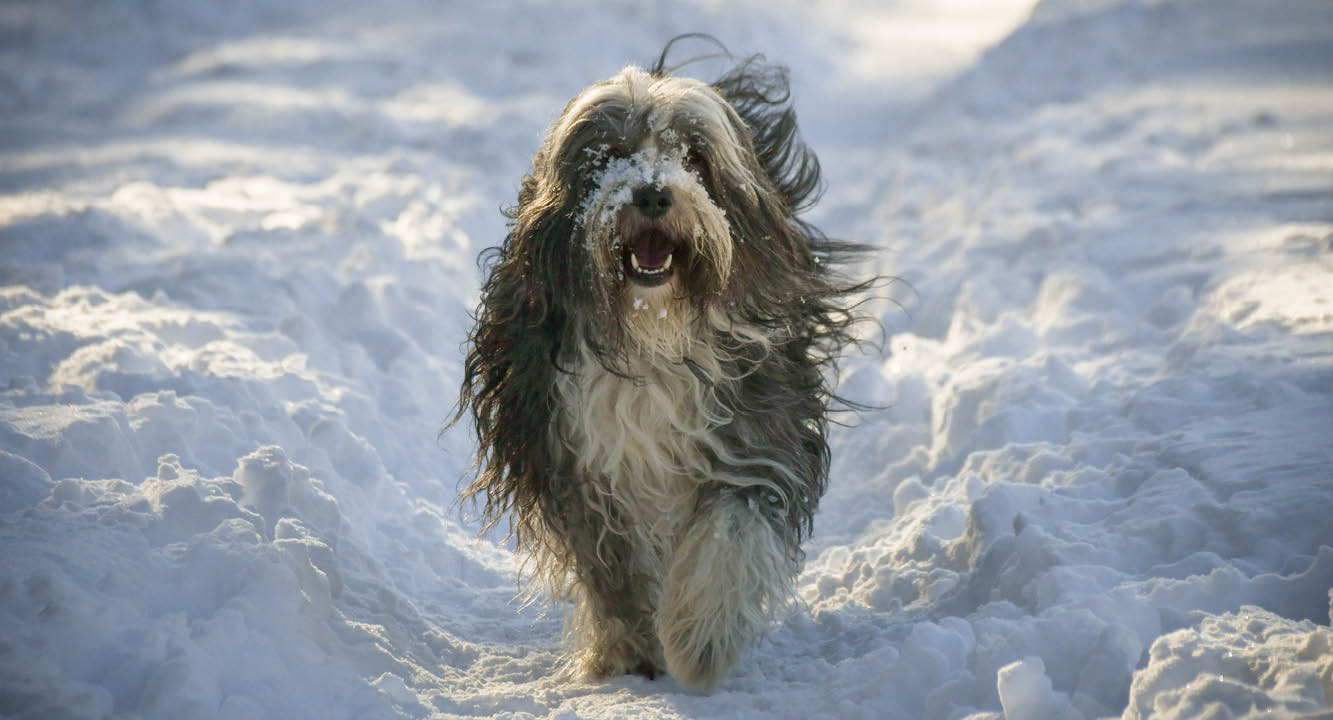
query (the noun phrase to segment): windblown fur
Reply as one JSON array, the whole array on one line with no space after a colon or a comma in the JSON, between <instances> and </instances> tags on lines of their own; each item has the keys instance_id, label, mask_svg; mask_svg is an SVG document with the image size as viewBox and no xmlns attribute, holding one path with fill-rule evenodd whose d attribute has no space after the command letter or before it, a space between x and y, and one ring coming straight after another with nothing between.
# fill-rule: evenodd
<instances>
[{"instance_id":1,"label":"windblown fur","mask_svg":"<svg viewBox=\"0 0 1333 720\"><path fill-rule=\"evenodd\" d=\"M652 69L630 67L574 97L550 130L521 186L508 237L491 255L464 371L459 414L471 412L479 443L476 475L463 497L482 501L489 527L508 517L512 538L529 559L524 570L557 600L572 600L573 667L590 679L634 672L653 677L664 669L686 685L709 690L788 600L830 462L826 434L834 367L855 319L848 298L866 286L839 279L834 269L855 247L832 241L797 216L820 192L818 160L798 137L785 70L752 56L712 84L673 75L664 67L670 44Z\"/></svg>"}]
</instances>

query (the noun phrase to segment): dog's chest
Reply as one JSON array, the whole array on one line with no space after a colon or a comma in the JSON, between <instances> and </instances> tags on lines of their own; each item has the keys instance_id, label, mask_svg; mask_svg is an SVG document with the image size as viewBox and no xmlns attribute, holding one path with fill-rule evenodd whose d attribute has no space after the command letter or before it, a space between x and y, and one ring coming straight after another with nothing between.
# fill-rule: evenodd
<instances>
[{"instance_id":1,"label":"dog's chest","mask_svg":"<svg viewBox=\"0 0 1333 720\"><path fill-rule=\"evenodd\" d=\"M575 464L590 482L589 503L615 509L609 529L662 549L672 541L694 507L696 488L709 476L710 464L706 450L711 444L713 432L723 421L713 409L704 385L683 366L651 367L632 379L613 374L594 361L582 363L582 369L563 378L560 390L565 411L565 443L574 456Z\"/></svg>"}]
</instances>

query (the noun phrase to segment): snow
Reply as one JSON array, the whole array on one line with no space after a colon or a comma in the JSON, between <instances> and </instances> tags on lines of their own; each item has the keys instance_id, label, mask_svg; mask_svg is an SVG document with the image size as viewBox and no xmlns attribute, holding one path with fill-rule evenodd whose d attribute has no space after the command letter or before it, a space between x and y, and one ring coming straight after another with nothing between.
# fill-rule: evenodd
<instances>
[{"instance_id":1,"label":"snow","mask_svg":"<svg viewBox=\"0 0 1333 720\"><path fill-rule=\"evenodd\" d=\"M589 160L583 168L592 174L589 189L581 202L577 222L595 232L612 226L616 211L632 202L632 188L642 184L687 188L690 195L708 196L697 173L687 168L684 163L686 148L682 143L669 140L675 133L668 128L663 128L658 135L666 147L652 146L646 147L626 157L603 157L604 147L588 154ZM720 215L721 210L709 201L709 210ZM649 120L650 125L659 116L655 113Z\"/></svg>"},{"instance_id":2,"label":"snow","mask_svg":"<svg viewBox=\"0 0 1333 720\"><path fill-rule=\"evenodd\" d=\"M22 718L826 717L853 718L1247 717L1329 713L1333 705L1333 520L1333 16L1324 0L1042 0L773 3L495 3L446 8L417 0L374 3L56 2L7 3L0 16L0 716ZM832 235L880 245L873 269L901 277L870 304L884 326L883 349L847 359L841 389L880 406L833 435L834 470L798 584L800 599L712 695L690 693L668 678L582 683L557 676L562 621L516 601L516 558L453 502L471 458L467 427L440 434L456 397L463 342L479 287L476 253L504 236L503 216L544 130L574 93L631 62L650 63L666 37L698 29L790 65L803 131L825 164L830 191L809 217Z\"/></svg>"},{"instance_id":3,"label":"snow","mask_svg":"<svg viewBox=\"0 0 1333 720\"><path fill-rule=\"evenodd\" d=\"M1309 621L1294 623L1257 606L1242 606L1237 612L1201 616L1197 625L1160 637L1153 645L1148 666L1136 675L1131 691L1131 701L1124 716L1173 718L1278 715L1317 714L1328 709L1327 699L1333 695L1333 632Z\"/></svg>"}]
</instances>

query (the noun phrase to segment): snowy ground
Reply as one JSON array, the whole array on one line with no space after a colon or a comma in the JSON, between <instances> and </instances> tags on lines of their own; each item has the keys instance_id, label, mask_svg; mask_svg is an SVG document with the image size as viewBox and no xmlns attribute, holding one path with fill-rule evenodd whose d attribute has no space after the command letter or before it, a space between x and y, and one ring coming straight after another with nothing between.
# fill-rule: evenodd
<instances>
[{"instance_id":1,"label":"snowy ground","mask_svg":"<svg viewBox=\"0 0 1333 720\"><path fill-rule=\"evenodd\" d=\"M1328 0L1043 1L929 2L594 3L272 2L41 1L0 6L0 716L17 718L782 717L894 718L1283 717L1333 715L1333 34ZM592 685L554 680L561 620L514 603L514 558L451 507L471 453L466 429L438 435L456 396L462 341L477 291L476 252L503 237L502 217L544 128L573 93L631 61L649 62L666 37L697 29L791 65L806 136L828 165L829 193L812 218L833 234L883 246L878 270L906 279L875 305L888 332L884 350L846 363L845 389L887 407L836 433L834 473L799 585L804 605L775 626L711 697L634 676Z\"/></svg>"}]
</instances>

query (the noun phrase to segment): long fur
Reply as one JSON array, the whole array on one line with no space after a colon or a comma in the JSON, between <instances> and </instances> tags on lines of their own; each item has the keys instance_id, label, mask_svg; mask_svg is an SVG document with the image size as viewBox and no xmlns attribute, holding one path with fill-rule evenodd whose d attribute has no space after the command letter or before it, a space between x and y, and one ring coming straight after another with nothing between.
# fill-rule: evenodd
<instances>
[{"instance_id":1,"label":"long fur","mask_svg":"<svg viewBox=\"0 0 1333 720\"><path fill-rule=\"evenodd\" d=\"M796 214L814 203L821 189L818 160L799 138L785 70L756 56L745 59L711 85L673 75L664 67L670 44L651 69L631 67L574 97L551 129L522 182L507 238L491 253L465 365L458 415L470 412L478 440L477 473L462 498L481 502L488 529L508 517L511 537L527 557L524 573L557 600L573 600L574 666L587 677L668 671L683 683L708 690L722 677L788 596L828 473L827 419L838 357L852 338L852 297L869 285L842 280L836 268L860 248L830 240ZM680 258L669 285L643 289L624 276L625 243L648 227L678 239ZM669 186L676 202L661 220L646 219L629 204L636 186Z\"/></svg>"}]
</instances>

